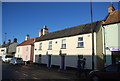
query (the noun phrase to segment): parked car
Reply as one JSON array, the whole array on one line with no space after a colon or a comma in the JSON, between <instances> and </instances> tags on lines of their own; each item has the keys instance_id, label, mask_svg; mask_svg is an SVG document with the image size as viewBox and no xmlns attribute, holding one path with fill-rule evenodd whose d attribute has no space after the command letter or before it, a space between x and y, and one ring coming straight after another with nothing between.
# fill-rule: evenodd
<instances>
[{"instance_id":1,"label":"parked car","mask_svg":"<svg viewBox=\"0 0 120 81\"><path fill-rule=\"evenodd\" d=\"M6 55L2 55L2 61L5 62L10 62L10 60L14 57L12 55L4 54Z\"/></svg>"},{"instance_id":2,"label":"parked car","mask_svg":"<svg viewBox=\"0 0 120 81\"><path fill-rule=\"evenodd\" d=\"M15 65L18 64L24 64L24 62L22 58L14 57L10 60L10 63Z\"/></svg>"},{"instance_id":3,"label":"parked car","mask_svg":"<svg viewBox=\"0 0 120 81\"><path fill-rule=\"evenodd\" d=\"M110 65L106 67L101 70L95 70L90 72L89 75L89 79L92 81L98 81L109 80L116 81L120 81L120 64L114 64Z\"/></svg>"}]
</instances>

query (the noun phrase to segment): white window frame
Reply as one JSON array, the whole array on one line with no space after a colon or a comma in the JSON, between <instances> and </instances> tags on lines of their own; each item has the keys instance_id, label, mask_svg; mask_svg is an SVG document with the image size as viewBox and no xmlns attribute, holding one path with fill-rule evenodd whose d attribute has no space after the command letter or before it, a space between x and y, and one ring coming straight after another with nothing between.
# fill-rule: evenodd
<instances>
[{"instance_id":1,"label":"white window frame","mask_svg":"<svg viewBox=\"0 0 120 81\"><path fill-rule=\"evenodd\" d=\"M40 42L39 45L39 50L42 50L42 42Z\"/></svg>"},{"instance_id":2,"label":"white window frame","mask_svg":"<svg viewBox=\"0 0 120 81\"><path fill-rule=\"evenodd\" d=\"M28 47L26 47L26 51L28 51Z\"/></svg>"},{"instance_id":3,"label":"white window frame","mask_svg":"<svg viewBox=\"0 0 120 81\"><path fill-rule=\"evenodd\" d=\"M78 37L78 48L84 47L84 38L82 37Z\"/></svg>"},{"instance_id":4,"label":"white window frame","mask_svg":"<svg viewBox=\"0 0 120 81\"><path fill-rule=\"evenodd\" d=\"M61 48L66 49L66 39L62 39L62 43Z\"/></svg>"},{"instance_id":5,"label":"white window frame","mask_svg":"<svg viewBox=\"0 0 120 81\"><path fill-rule=\"evenodd\" d=\"M49 44L48 49L50 49L51 51L52 47L52 41L49 41Z\"/></svg>"},{"instance_id":6,"label":"white window frame","mask_svg":"<svg viewBox=\"0 0 120 81\"><path fill-rule=\"evenodd\" d=\"M18 53L20 51L20 47L18 47Z\"/></svg>"}]
</instances>

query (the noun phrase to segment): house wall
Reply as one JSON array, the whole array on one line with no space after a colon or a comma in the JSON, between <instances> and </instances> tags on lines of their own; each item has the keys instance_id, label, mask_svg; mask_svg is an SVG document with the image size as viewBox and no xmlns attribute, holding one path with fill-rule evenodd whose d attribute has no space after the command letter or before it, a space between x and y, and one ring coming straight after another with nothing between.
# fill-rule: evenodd
<instances>
[{"instance_id":1,"label":"house wall","mask_svg":"<svg viewBox=\"0 0 120 81\"><path fill-rule=\"evenodd\" d=\"M105 38L105 48L104 48L106 56L106 61L105 65L108 65L112 63L112 58L111 56L112 52L111 54L112 50L110 49L115 48L120 48L119 39L120 41L119 34L120 30L119 26L120 28L120 23L115 23L117 24L111 24L103 26L105 30L104 34Z\"/></svg>"},{"instance_id":2,"label":"house wall","mask_svg":"<svg viewBox=\"0 0 120 81\"><path fill-rule=\"evenodd\" d=\"M5 46L4 48L0 48L0 56L3 56L1 55L6 54L7 50L7 48ZM2 51L3 50L5 51Z\"/></svg>"},{"instance_id":3,"label":"house wall","mask_svg":"<svg viewBox=\"0 0 120 81\"><path fill-rule=\"evenodd\" d=\"M97 68L100 69L104 67L104 61L103 48L103 40L102 31L102 27L101 27L96 34L97 35L96 38L96 54L97 58L96 56L97 60L96 59L97 62Z\"/></svg>"},{"instance_id":4,"label":"house wall","mask_svg":"<svg viewBox=\"0 0 120 81\"><path fill-rule=\"evenodd\" d=\"M16 52L15 57L22 57L22 55L23 51L21 50L23 50L22 47L23 46L17 46L16 48Z\"/></svg>"},{"instance_id":5,"label":"house wall","mask_svg":"<svg viewBox=\"0 0 120 81\"><path fill-rule=\"evenodd\" d=\"M26 61L30 60L31 51L32 49L31 50L31 45L27 45L23 46L17 46L17 51L15 55L16 57L20 57L23 58L24 61ZM19 50L19 51L18 52L18 50Z\"/></svg>"},{"instance_id":6,"label":"house wall","mask_svg":"<svg viewBox=\"0 0 120 81\"><path fill-rule=\"evenodd\" d=\"M60 65L60 49L62 52L62 54L66 54L65 57L65 63L66 67L68 66L73 67L77 67L77 63L78 55L84 55L82 56L86 58L86 68L91 69L92 67L92 56L91 58L92 52L92 40L91 36L92 37L91 33L87 34L79 35L69 37L59 38L51 40L40 41L42 42L42 50L39 50L39 48L40 42L35 42L34 45L34 62L36 62L35 58L35 54L36 55L42 54L42 63L48 64L47 63L47 59L46 61L47 57L46 54L48 51L48 54L52 54L52 58L51 56L52 61L52 65ZM77 48L78 46L78 37L83 37L84 43L84 47L82 48ZM61 49L62 41L62 39L66 39L66 49ZM49 41L52 41L52 50L48 50ZM95 55L96 55L96 41L95 42ZM94 40L96 40L96 34L94 32L94 36L95 34ZM96 56L95 56L95 60L96 60ZM96 64L96 63L95 61L95 66Z\"/></svg>"},{"instance_id":7,"label":"house wall","mask_svg":"<svg viewBox=\"0 0 120 81\"><path fill-rule=\"evenodd\" d=\"M9 52L16 52L16 48L18 44L19 43L14 43L10 45L9 44L8 51Z\"/></svg>"}]
</instances>

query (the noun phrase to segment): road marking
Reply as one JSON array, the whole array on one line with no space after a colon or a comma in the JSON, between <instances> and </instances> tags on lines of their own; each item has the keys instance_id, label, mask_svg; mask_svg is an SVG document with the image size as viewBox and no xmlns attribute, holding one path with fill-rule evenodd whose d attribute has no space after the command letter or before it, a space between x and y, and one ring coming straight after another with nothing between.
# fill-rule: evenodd
<instances>
[{"instance_id":1,"label":"road marking","mask_svg":"<svg viewBox=\"0 0 120 81\"><path fill-rule=\"evenodd\" d=\"M33 79L37 79L39 78L33 77Z\"/></svg>"},{"instance_id":2,"label":"road marking","mask_svg":"<svg viewBox=\"0 0 120 81\"><path fill-rule=\"evenodd\" d=\"M27 74L23 73L23 75L28 76Z\"/></svg>"}]
</instances>

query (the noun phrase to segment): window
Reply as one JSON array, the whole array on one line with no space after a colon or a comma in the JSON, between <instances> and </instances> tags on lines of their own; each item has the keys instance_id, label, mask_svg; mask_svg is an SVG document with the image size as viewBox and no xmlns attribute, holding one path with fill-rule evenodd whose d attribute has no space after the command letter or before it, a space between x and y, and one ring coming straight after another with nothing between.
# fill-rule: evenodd
<instances>
[{"instance_id":1,"label":"window","mask_svg":"<svg viewBox=\"0 0 120 81\"><path fill-rule=\"evenodd\" d=\"M20 48L18 48L18 53L20 50Z\"/></svg>"},{"instance_id":2,"label":"window","mask_svg":"<svg viewBox=\"0 0 120 81\"><path fill-rule=\"evenodd\" d=\"M52 41L49 41L49 44L48 49L52 49Z\"/></svg>"},{"instance_id":3,"label":"window","mask_svg":"<svg viewBox=\"0 0 120 81\"><path fill-rule=\"evenodd\" d=\"M63 39L62 42L62 48L66 48L66 39Z\"/></svg>"},{"instance_id":4,"label":"window","mask_svg":"<svg viewBox=\"0 0 120 81\"><path fill-rule=\"evenodd\" d=\"M28 47L26 47L26 51L28 51Z\"/></svg>"},{"instance_id":5,"label":"window","mask_svg":"<svg viewBox=\"0 0 120 81\"><path fill-rule=\"evenodd\" d=\"M78 47L84 47L83 37L78 37Z\"/></svg>"},{"instance_id":6,"label":"window","mask_svg":"<svg viewBox=\"0 0 120 81\"><path fill-rule=\"evenodd\" d=\"M43 49L42 48L42 42L40 42L39 50Z\"/></svg>"},{"instance_id":7,"label":"window","mask_svg":"<svg viewBox=\"0 0 120 81\"><path fill-rule=\"evenodd\" d=\"M83 59L83 55L78 55L78 59Z\"/></svg>"},{"instance_id":8,"label":"window","mask_svg":"<svg viewBox=\"0 0 120 81\"><path fill-rule=\"evenodd\" d=\"M1 50L1 52L4 52L6 50Z\"/></svg>"}]
</instances>

